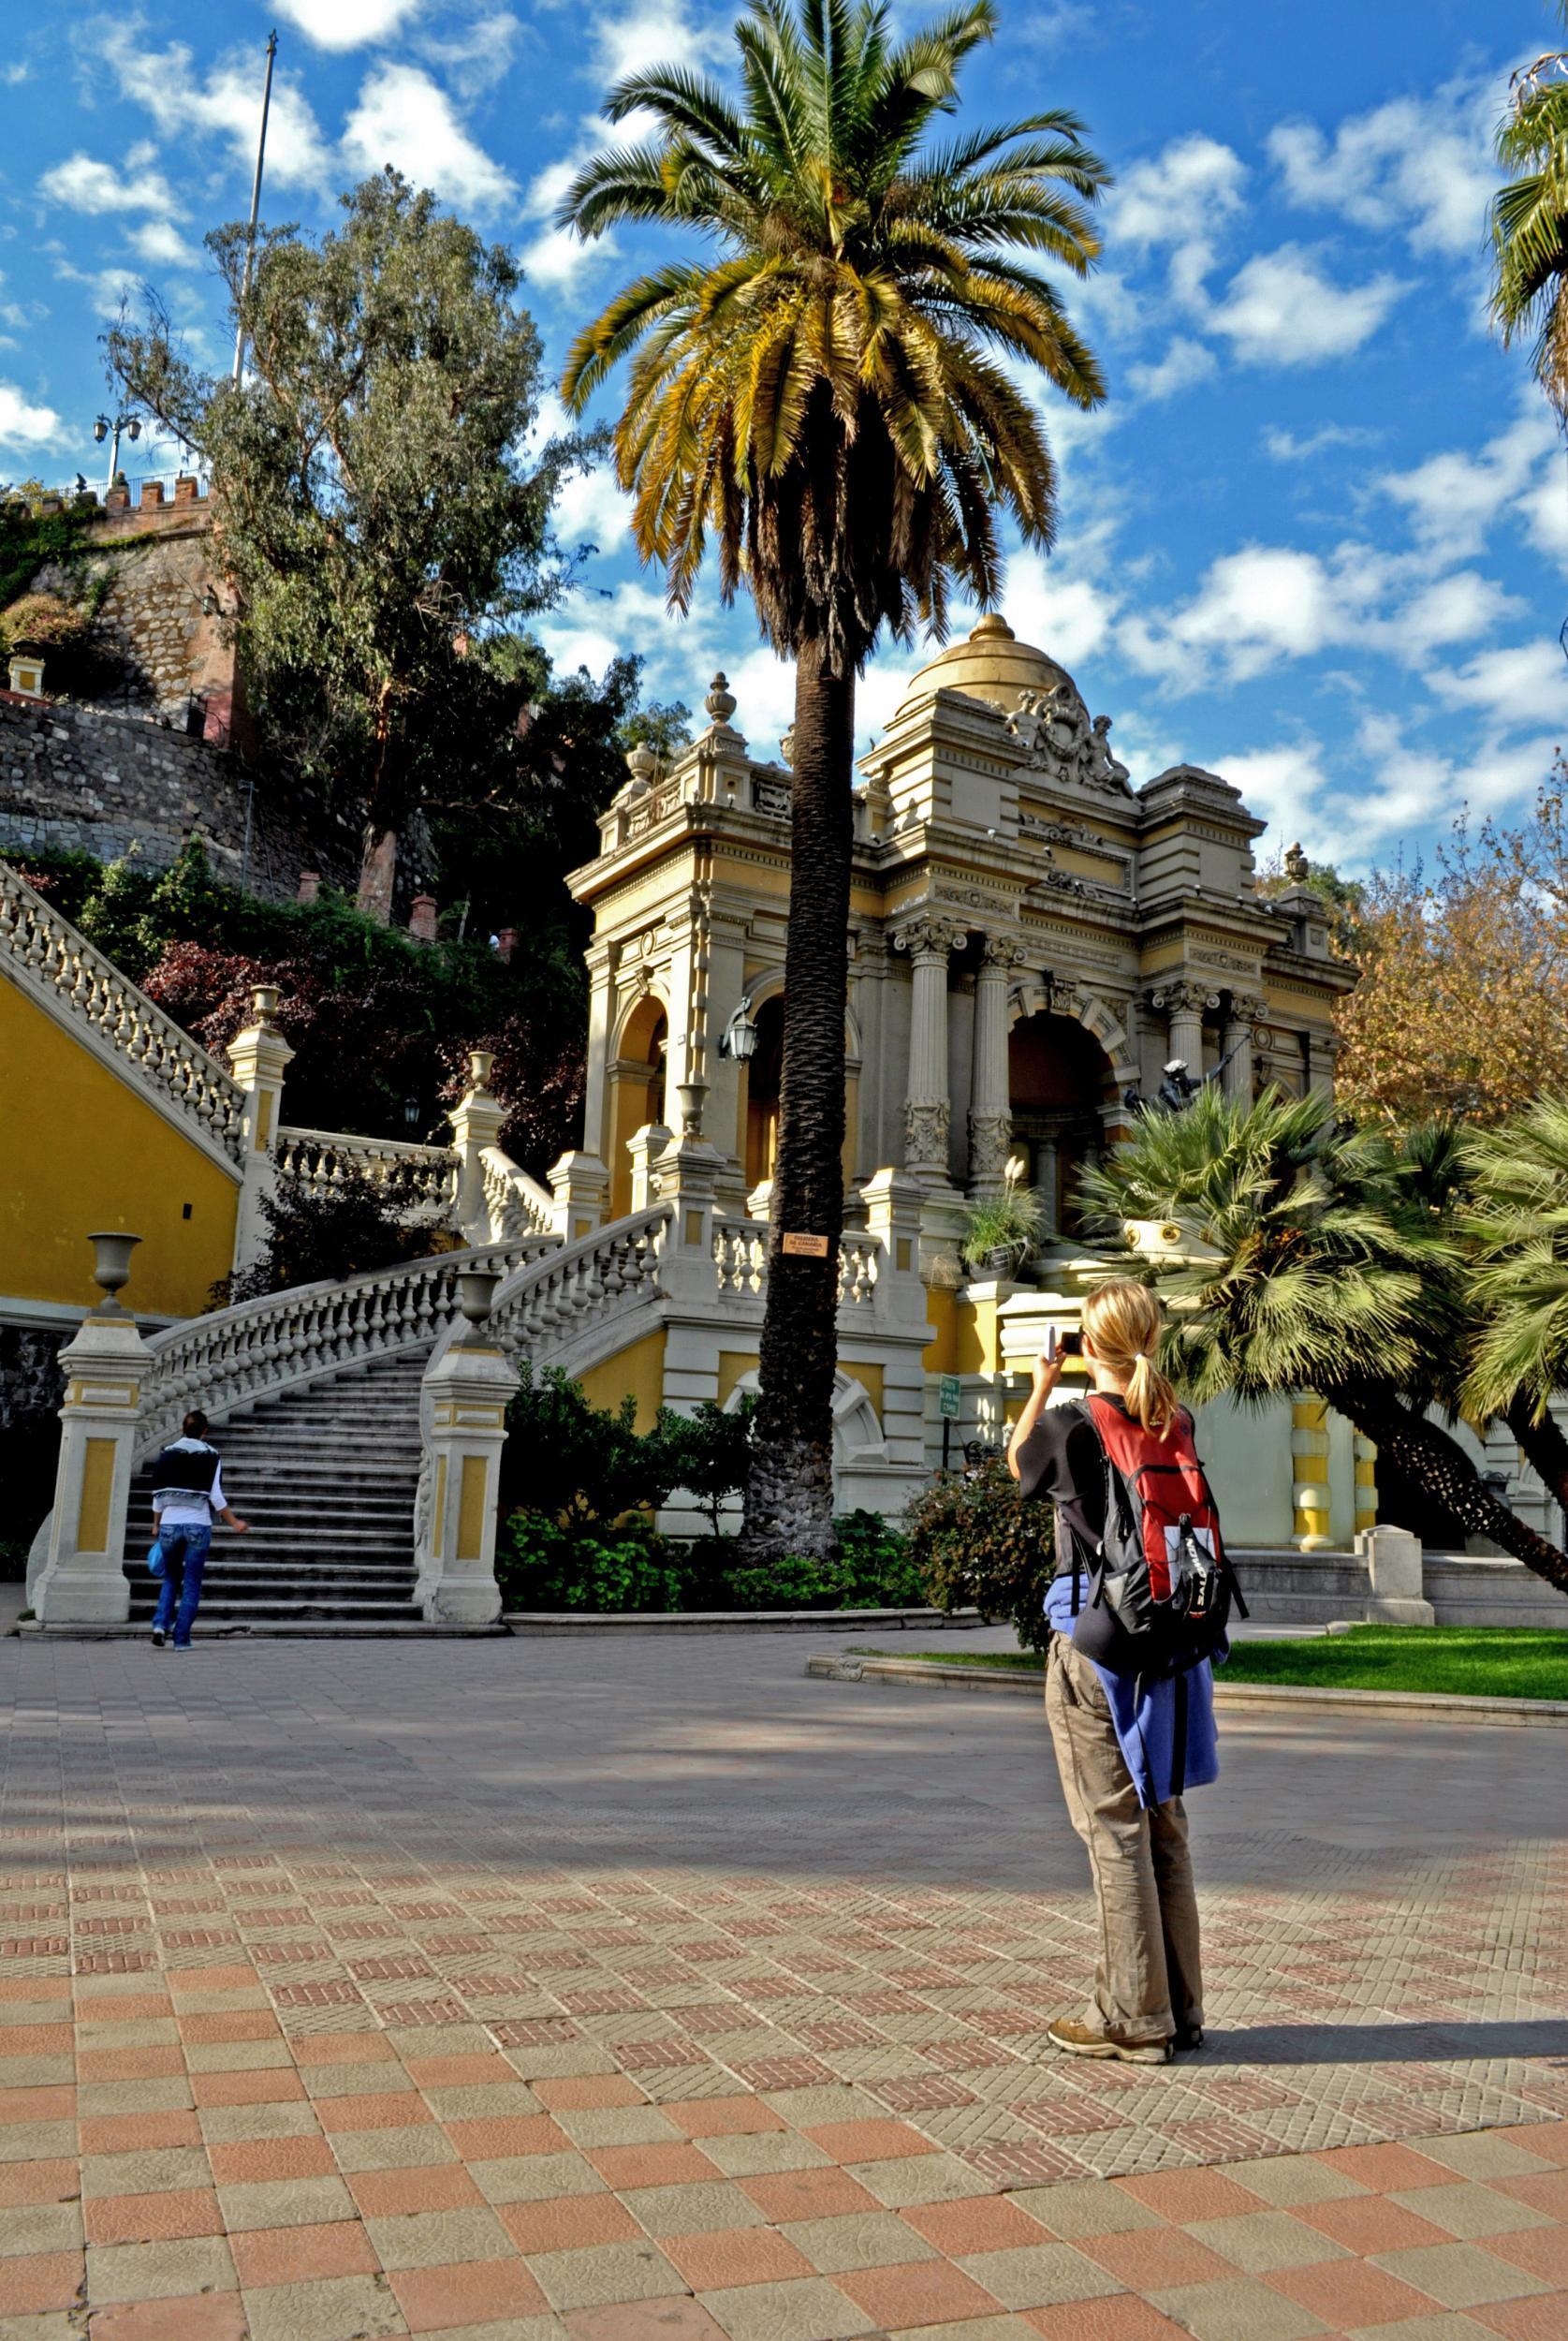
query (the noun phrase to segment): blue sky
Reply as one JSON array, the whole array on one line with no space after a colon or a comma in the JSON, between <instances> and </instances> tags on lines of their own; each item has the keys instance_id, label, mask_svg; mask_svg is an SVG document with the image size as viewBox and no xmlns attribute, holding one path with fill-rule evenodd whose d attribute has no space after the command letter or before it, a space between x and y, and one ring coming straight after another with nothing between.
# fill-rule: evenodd
<instances>
[{"instance_id":1,"label":"blue sky","mask_svg":"<svg viewBox=\"0 0 1568 2341\"><path fill-rule=\"evenodd\" d=\"M1067 664L1139 780L1183 758L1226 773L1276 825L1263 850L1292 837L1355 868L1430 844L1461 806L1502 814L1530 801L1568 726L1568 668L1556 638L1568 608L1568 463L1522 360L1487 336L1484 233L1490 142L1511 69L1553 40L1546 0L1003 0L1002 37L966 74L966 110L976 119L1061 103L1077 110L1116 173L1102 272L1070 298L1106 367L1112 396L1092 419L1042 400L1062 472L1061 543L1053 557L1018 556L1004 606L1014 626ZM0 68L0 479L102 475L90 426L105 397L96 336L125 287L154 281L198 349L221 364L225 341L201 234L247 206L265 37L275 22L281 42L263 215L327 226L335 190L390 160L519 253L553 366L577 325L643 258L632 234L585 250L554 232L549 215L566 177L604 133L594 110L606 83L627 66L671 56L728 72L730 9L697 0L155 0L110 14L16 8ZM743 606L725 613L710 588L679 626L626 546L623 504L607 477L576 482L561 514L564 536L601 546L585 592L543 626L556 656L599 669L617 649L643 653L652 691L696 703L715 665L726 667L755 752L773 751L791 689ZM887 650L863 685L861 736L877 731L921 655ZM170 460L142 442L128 470Z\"/></svg>"}]
</instances>

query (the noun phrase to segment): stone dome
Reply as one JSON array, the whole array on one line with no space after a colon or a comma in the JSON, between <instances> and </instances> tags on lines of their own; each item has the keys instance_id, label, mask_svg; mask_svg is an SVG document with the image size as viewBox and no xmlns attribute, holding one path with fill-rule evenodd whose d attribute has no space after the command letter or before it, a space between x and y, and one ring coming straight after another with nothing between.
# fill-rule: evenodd
<instances>
[{"instance_id":1,"label":"stone dome","mask_svg":"<svg viewBox=\"0 0 1568 2341\"><path fill-rule=\"evenodd\" d=\"M913 678L901 704L901 713L941 689L951 689L992 702L1009 714L1018 711L1024 692L1048 692L1063 684L1076 692L1077 687L1067 670L1043 652L1018 640L1004 617L995 612L984 616L966 639L950 644Z\"/></svg>"}]
</instances>

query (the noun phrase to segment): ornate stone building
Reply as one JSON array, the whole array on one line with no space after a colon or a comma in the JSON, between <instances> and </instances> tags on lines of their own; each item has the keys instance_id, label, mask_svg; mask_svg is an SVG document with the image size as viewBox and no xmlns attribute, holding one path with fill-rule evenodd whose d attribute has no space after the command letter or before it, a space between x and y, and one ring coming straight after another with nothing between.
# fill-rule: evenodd
<instances>
[{"instance_id":1,"label":"ornate stone building","mask_svg":"<svg viewBox=\"0 0 1568 2341\"><path fill-rule=\"evenodd\" d=\"M993 614L916 675L884 738L862 761L857 799L848 1023L849 1186L895 1167L921 1182L927 1263L949 1259L967 1201L997 1190L1010 1157L1022 1157L1056 1234L1071 1238L1078 1173L1124 1123L1128 1090L1152 1095L1172 1057L1245 1095L1267 1079L1297 1091L1333 1081L1332 1006L1351 979L1330 955L1320 898L1300 884L1269 902L1253 891L1252 844L1264 827L1222 777L1183 763L1136 787L1070 675ZM707 699L710 726L667 772L644 749L602 823L601 853L573 879L594 919L586 1154L608 1167L611 1213L629 1209L667 1127L701 1135L724 1156L720 1201L738 1214L769 1176L774 1139L789 859L789 770L751 759L722 676ZM749 1064L720 1053L719 1038L739 1009L758 1027Z\"/></svg>"}]
</instances>

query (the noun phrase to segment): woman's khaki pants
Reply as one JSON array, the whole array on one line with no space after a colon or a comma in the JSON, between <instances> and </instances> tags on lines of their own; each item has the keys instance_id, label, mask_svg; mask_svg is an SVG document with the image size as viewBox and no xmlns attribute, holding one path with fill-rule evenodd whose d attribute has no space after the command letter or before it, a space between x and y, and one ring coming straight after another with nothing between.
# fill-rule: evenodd
<instances>
[{"instance_id":1,"label":"woman's khaki pants","mask_svg":"<svg viewBox=\"0 0 1568 2341\"><path fill-rule=\"evenodd\" d=\"M1089 2024L1137 2041L1168 2039L1180 2027L1201 2025L1203 2018L1198 1920L1184 1808L1179 1796L1152 1808L1142 1807L1114 1730L1109 1705L1093 1667L1065 1636L1054 1634L1048 1651L1045 1700L1069 1818L1090 1854L1101 1942Z\"/></svg>"}]
</instances>

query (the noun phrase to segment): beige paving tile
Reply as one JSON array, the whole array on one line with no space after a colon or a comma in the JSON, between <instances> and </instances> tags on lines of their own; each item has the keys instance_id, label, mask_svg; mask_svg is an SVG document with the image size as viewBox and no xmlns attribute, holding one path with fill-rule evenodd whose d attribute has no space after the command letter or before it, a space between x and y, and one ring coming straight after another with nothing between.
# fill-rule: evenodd
<instances>
[{"instance_id":1,"label":"beige paving tile","mask_svg":"<svg viewBox=\"0 0 1568 2341\"><path fill-rule=\"evenodd\" d=\"M70 2120L50 2121L26 2121L0 2126L0 2163L13 2161L51 2160L73 2155L77 2141L76 2123Z\"/></svg>"},{"instance_id":2,"label":"beige paving tile","mask_svg":"<svg viewBox=\"0 0 1568 2341\"><path fill-rule=\"evenodd\" d=\"M514 2319L488 2319L482 2323L440 2329L438 2341L568 2341L567 2328L553 2313Z\"/></svg>"},{"instance_id":3,"label":"beige paving tile","mask_svg":"<svg viewBox=\"0 0 1568 2341\"><path fill-rule=\"evenodd\" d=\"M459 2160L457 2151L439 2126L433 2123L332 2133L330 2142L341 2169L347 2172L420 2167Z\"/></svg>"},{"instance_id":4,"label":"beige paving tile","mask_svg":"<svg viewBox=\"0 0 1568 2341\"><path fill-rule=\"evenodd\" d=\"M408 2330L386 2280L373 2276L354 2276L253 2289L242 2296L252 2341L381 2341L382 2336L405 2334Z\"/></svg>"},{"instance_id":5,"label":"beige paving tile","mask_svg":"<svg viewBox=\"0 0 1568 2341\"><path fill-rule=\"evenodd\" d=\"M555 2310L563 2311L646 2299L686 2294L686 2286L672 2263L650 2242L634 2244L626 2243L530 2255L528 2267Z\"/></svg>"},{"instance_id":6,"label":"beige paving tile","mask_svg":"<svg viewBox=\"0 0 1568 2341\"><path fill-rule=\"evenodd\" d=\"M872 2320L825 2278L799 2279L719 2290L702 2295L702 2304L733 2341L846 2341L874 2332Z\"/></svg>"},{"instance_id":7,"label":"beige paving tile","mask_svg":"<svg viewBox=\"0 0 1568 2341\"><path fill-rule=\"evenodd\" d=\"M887 2118L887 2108L863 2091L840 2084L825 2084L807 2088L763 2092L763 2101L782 2115L785 2121L802 2129L842 2121Z\"/></svg>"},{"instance_id":8,"label":"beige paving tile","mask_svg":"<svg viewBox=\"0 0 1568 2341\"><path fill-rule=\"evenodd\" d=\"M187 2068L193 2072L210 2072L283 2069L294 2063L287 2041L276 2036L251 2040L199 2042L186 2043L184 2052Z\"/></svg>"},{"instance_id":9,"label":"beige paving tile","mask_svg":"<svg viewBox=\"0 0 1568 2341\"><path fill-rule=\"evenodd\" d=\"M188 2081L179 2074L144 2079L81 2084L78 2094L78 2116L83 2118L117 2114L191 2109L194 2099Z\"/></svg>"},{"instance_id":10,"label":"beige paving tile","mask_svg":"<svg viewBox=\"0 0 1568 2341\"><path fill-rule=\"evenodd\" d=\"M548 2201L557 2198L608 2191L605 2180L586 2158L577 2154L559 2153L474 2161L468 2165L470 2174L488 2201L499 2203Z\"/></svg>"},{"instance_id":11,"label":"beige paving tile","mask_svg":"<svg viewBox=\"0 0 1568 2341\"><path fill-rule=\"evenodd\" d=\"M1535 2226L1555 2224L1550 2215L1531 2208L1475 2181L1460 2181L1451 2185L1406 2190L1393 2194L1388 2199L1459 2239L1472 2240Z\"/></svg>"},{"instance_id":12,"label":"beige paving tile","mask_svg":"<svg viewBox=\"0 0 1568 2341\"><path fill-rule=\"evenodd\" d=\"M831 2159L823 2149L790 2129L742 2134L706 2136L701 2141L702 2151L725 2173L735 2178L828 2165ZM935 2161L937 2157L909 2157L923 2162Z\"/></svg>"},{"instance_id":13,"label":"beige paving tile","mask_svg":"<svg viewBox=\"0 0 1568 2341\"><path fill-rule=\"evenodd\" d=\"M1019 2309L1105 2296L1124 2289L1121 2283L1086 2257L1064 2243L1024 2246L960 2257L954 2262L1008 2309Z\"/></svg>"},{"instance_id":14,"label":"beige paving tile","mask_svg":"<svg viewBox=\"0 0 1568 2341\"><path fill-rule=\"evenodd\" d=\"M121 2194L137 2194L211 2186L211 2169L206 2153L198 2147L160 2149L85 2157L81 2165L82 2196L86 2199Z\"/></svg>"},{"instance_id":15,"label":"beige paving tile","mask_svg":"<svg viewBox=\"0 0 1568 2341\"><path fill-rule=\"evenodd\" d=\"M915 2341L1039 2341L1039 2327L1014 2314L1004 2314L965 2319L960 2322L920 2326ZM441 2341L450 2341L444 2334Z\"/></svg>"},{"instance_id":16,"label":"beige paving tile","mask_svg":"<svg viewBox=\"0 0 1568 2341\"><path fill-rule=\"evenodd\" d=\"M937 2258L936 2249L892 2212L863 2213L788 2222L780 2230L820 2273L827 2275Z\"/></svg>"},{"instance_id":17,"label":"beige paving tile","mask_svg":"<svg viewBox=\"0 0 1568 2341\"><path fill-rule=\"evenodd\" d=\"M1429 2245L1369 2256L1370 2263L1426 2293L1444 2307L1460 2309L1555 2289L1553 2284L1515 2266L1473 2243L1458 2242L1448 2245Z\"/></svg>"},{"instance_id":18,"label":"beige paving tile","mask_svg":"<svg viewBox=\"0 0 1568 2341\"><path fill-rule=\"evenodd\" d=\"M902 2208L982 2195L993 2191L992 2182L952 2155L936 2154L846 2166L851 2175L888 2208Z\"/></svg>"},{"instance_id":19,"label":"beige paving tile","mask_svg":"<svg viewBox=\"0 0 1568 2341\"><path fill-rule=\"evenodd\" d=\"M202 2237L110 2246L90 2246L86 2254L88 2298L98 2307L119 2302L190 2296L205 2290L231 2290L237 2289L237 2279L227 2244L222 2237Z\"/></svg>"},{"instance_id":20,"label":"beige paving tile","mask_svg":"<svg viewBox=\"0 0 1568 2341\"><path fill-rule=\"evenodd\" d=\"M1064 2183L1012 2191L1009 2199L1060 2238L1070 2241L1082 2236L1124 2232L1165 2224L1159 2213L1105 2180Z\"/></svg>"},{"instance_id":21,"label":"beige paving tile","mask_svg":"<svg viewBox=\"0 0 1568 2341\"><path fill-rule=\"evenodd\" d=\"M622 2201L651 2236L693 2234L762 2223L763 2215L737 2185L715 2181L622 2190Z\"/></svg>"},{"instance_id":22,"label":"beige paving tile","mask_svg":"<svg viewBox=\"0 0 1568 2341\"><path fill-rule=\"evenodd\" d=\"M1148 2296L1151 2304L1187 2328L1196 2341L1300 2341L1331 2332L1324 2320L1295 2302L1251 2278L1240 2278L1153 2291Z\"/></svg>"},{"instance_id":23,"label":"beige paving tile","mask_svg":"<svg viewBox=\"0 0 1568 2341\"><path fill-rule=\"evenodd\" d=\"M271 2181L242 2181L220 2185L217 2191L226 2227L229 2232L319 2224L357 2216L354 2200L342 2180L325 2175Z\"/></svg>"},{"instance_id":24,"label":"beige paving tile","mask_svg":"<svg viewBox=\"0 0 1568 2341\"><path fill-rule=\"evenodd\" d=\"M1457 2312L1438 2311L1429 2316L1420 2316L1390 2323L1355 2327L1355 2341L1495 2341L1494 2334L1473 2319Z\"/></svg>"},{"instance_id":25,"label":"beige paving tile","mask_svg":"<svg viewBox=\"0 0 1568 2341\"><path fill-rule=\"evenodd\" d=\"M1411 2149L1469 2179L1477 2180L1539 2174L1542 2161L1502 2133L1494 2130L1403 2141Z\"/></svg>"},{"instance_id":26,"label":"beige paving tile","mask_svg":"<svg viewBox=\"0 0 1568 2341\"><path fill-rule=\"evenodd\" d=\"M82 2328L79 2315L74 2310L12 2317L0 2316L0 2341L81 2341Z\"/></svg>"},{"instance_id":27,"label":"beige paving tile","mask_svg":"<svg viewBox=\"0 0 1568 2341\"><path fill-rule=\"evenodd\" d=\"M0 2237L6 2257L61 2252L80 2246L83 2239L81 2206L78 2201L8 2207L0 2212Z\"/></svg>"},{"instance_id":28,"label":"beige paving tile","mask_svg":"<svg viewBox=\"0 0 1568 2341\"><path fill-rule=\"evenodd\" d=\"M1282 2210L1260 2210L1255 2213L1185 2223L1185 2232L1247 2274L1253 2275L1348 2256L1342 2247Z\"/></svg>"},{"instance_id":29,"label":"beige paving tile","mask_svg":"<svg viewBox=\"0 0 1568 2341\"><path fill-rule=\"evenodd\" d=\"M301 2067L301 2076L307 2094L313 2099L348 2096L397 2095L410 2092L414 2086L401 2063L385 2057L364 2062L329 2062Z\"/></svg>"},{"instance_id":30,"label":"beige paving tile","mask_svg":"<svg viewBox=\"0 0 1568 2341\"><path fill-rule=\"evenodd\" d=\"M551 2117L576 2145L585 2148L628 2144L686 2142L684 2132L651 2104L621 2107L599 2107L558 2110Z\"/></svg>"},{"instance_id":31,"label":"beige paving tile","mask_svg":"<svg viewBox=\"0 0 1568 2341\"><path fill-rule=\"evenodd\" d=\"M1283 2156L1220 2164L1218 2171L1266 2201L1281 2208L1366 2193L1370 2190L1347 2174L1309 2156Z\"/></svg>"},{"instance_id":32,"label":"beige paving tile","mask_svg":"<svg viewBox=\"0 0 1568 2341\"><path fill-rule=\"evenodd\" d=\"M544 2110L535 2094L521 2082L491 2083L447 2086L424 2086L423 2095L440 2121L532 2116Z\"/></svg>"},{"instance_id":33,"label":"beige paving tile","mask_svg":"<svg viewBox=\"0 0 1568 2341\"><path fill-rule=\"evenodd\" d=\"M503 2226L491 2210L476 2206L366 2219L366 2231L384 2267L388 2271L509 2258L516 2249Z\"/></svg>"},{"instance_id":34,"label":"beige paving tile","mask_svg":"<svg viewBox=\"0 0 1568 2341\"><path fill-rule=\"evenodd\" d=\"M198 2116L203 2138L210 2143L320 2134L320 2125L313 2106L303 2101L293 2100L200 2109Z\"/></svg>"}]
</instances>

